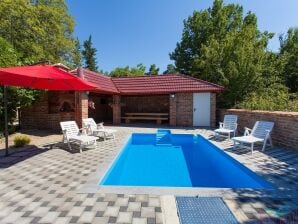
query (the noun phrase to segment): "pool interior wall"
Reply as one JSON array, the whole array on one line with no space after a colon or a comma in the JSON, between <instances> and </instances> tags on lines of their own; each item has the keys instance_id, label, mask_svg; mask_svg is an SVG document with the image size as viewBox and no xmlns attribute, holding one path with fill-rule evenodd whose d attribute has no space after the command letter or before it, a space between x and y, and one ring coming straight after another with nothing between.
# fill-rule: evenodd
<instances>
[{"instance_id":1,"label":"pool interior wall","mask_svg":"<svg viewBox=\"0 0 298 224\"><path fill-rule=\"evenodd\" d=\"M272 185L218 148L206 139L199 135L185 134L169 134L165 135L160 139L157 134L149 134L133 133L116 159L99 184L106 186L149 186L172 187L196 187L219 188L244 188L273 189Z\"/></svg>"}]
</instances>

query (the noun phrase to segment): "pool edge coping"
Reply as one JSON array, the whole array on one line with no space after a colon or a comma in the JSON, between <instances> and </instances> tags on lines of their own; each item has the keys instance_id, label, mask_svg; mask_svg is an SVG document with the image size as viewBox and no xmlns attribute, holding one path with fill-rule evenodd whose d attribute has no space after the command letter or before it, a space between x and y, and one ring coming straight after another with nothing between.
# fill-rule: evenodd
<instances>
[{"instance_id":1,"label":"pool edge coping","mask_svg":"<svg viewBox=\"0 0 298 224\"><path fill-rule=\"evenodd\" d=\"M131 138L131 135L123 139L117 147L117 151L109 155L113 157L113 159L109 161L105 161L99 165L95 173L91 173L86 183L79 186L78 189L78 193L100 193L131 194L141 194L160 195L158 196L167 195L183 196L216 197L221 197L229 199L241 197L264 197L287 198L292 197L298 193L291 190L271 189L262 189L240 188L236 189L228 188L222 188L178 187L167 187L133 186L119 186L103 185L99 186L98 183L103 180L106 174L113 165L118 158L121 153L123 148ZM208 139L204 136L200 134L204 139L208 140L211 144L220 149L229 156L246 167L243 163L236 158L230 155L226 152L222 146L215 144ZM256 174L263 178L270 183L266 178L259 174ZM250 171L255 172L254 169ZM247 167L248 169L252 168Z\"/></svg>"}]
</instances>

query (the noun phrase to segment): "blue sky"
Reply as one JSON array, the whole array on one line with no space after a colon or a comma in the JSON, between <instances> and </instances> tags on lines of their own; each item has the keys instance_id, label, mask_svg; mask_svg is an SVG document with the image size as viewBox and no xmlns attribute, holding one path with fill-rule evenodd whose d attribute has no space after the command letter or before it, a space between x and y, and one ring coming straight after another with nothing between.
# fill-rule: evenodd
<instances>
[{"instance_id":1,"label":"blue sky","mask_svg":"<svg viewBox=\"0 0 298 224\"><path fill-rule=\"evenodd\" d=\"M98 67L105 71L109 71L118 66L135 66L139 63L143 63L148 69L150 65L154 63L161 68L160 72L163 72L169 63L173 63L169 58L169 53L174 50L177 42L180 41L183 27L183 20L189 16L195 10L200 10L212 6L212 0L104 0L66 0L71 14L75 19L76 23L75 33L82 42L92 35L94 47L98 50L97 57ZM276 33L275 37L269 44L269 50L277 51L279 47L278 35L286 32L289 27L298 27L298 0L225 0L224 3L238 3L243 5L245 12L250 11L254 12L258 18L258 24L261 31L267 30Z\"/></svg>"}]
</instances>

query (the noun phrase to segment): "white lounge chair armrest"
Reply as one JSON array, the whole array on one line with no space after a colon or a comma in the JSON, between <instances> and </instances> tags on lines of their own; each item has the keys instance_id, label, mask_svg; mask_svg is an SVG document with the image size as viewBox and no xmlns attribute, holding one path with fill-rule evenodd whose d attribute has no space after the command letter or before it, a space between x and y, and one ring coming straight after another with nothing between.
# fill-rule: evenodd
<instances>
[{"instance_id":1,"label":"white lounge chair armrest","mask_svg":"<svg viewBox=\"0 0 298 224\"><path fill-rule=\"evenodd\" d=\"M223 122L219 122L219 127L220 129L223 128L224 123Z\"/></svg>"},{"instance_id":2,"label":"white lounge chair armrest","mask_svg":"<svg viewBox=\"0 0 298 224\"><path fill-rule=\"evenodd\" d=\"M244 130L245 128L244 135L245 136L250 135L250 134L252 130L252 129L245 127Z\"/></svg>"},{"instance_id":3,"label":"white lounge chair armrest","mask_svg":"<svg viewBox=\"0 0 298 224\"><path fill-rule=\"evenodd\" d=\"M63 141L68 140L67 132L66 128L65 130L62 130L63 136Z\"/></svg>"},{"instance_id":4,"label":"white lounge chair armrest","mask_svg":"<svg viewBox=\"0 0 298 224\"><path fill-rule=\"evenodd\" d=\"M85 128L85 132L88 134L91 134L92 132L91 124L89 124L84 127Z\"/></svg>"},{"instance_id":5,"label":"white lounge chair armrest","mask_svg":"<svg viewBox=\"0 0 298 224\"><path fill-rule=\"evenodd\" d=\"M63 136L67 137L67 130L62 130Z\"/></svg>"},{"instance_id":6,"label":"white lounge chair armrest","mask_svg":"<svg viewBox=\"0 0 298 224\"><path fill-rule=\"evenodd\" d=\"M87 135L88 129L85 127L79 129L81 134L83 135Z\"/></svg>"},{"instance_id":7,"label":"white lounge chair armrest","mask_svg":"<svg viewBox=\"0 0 298 224\"><path fill-rule=\"evenodd\" d=\"M266 138L268 138L270 136L271 132L270 130L265 130L266 132Z\"/></svg>"},{"instance_id":8,"label":"white lounge chair armrest","mask_svg":"<svg viewBox=\"0 0 298 224\"><path fill-rule=\"evenodd\" d=\"M97 124L97 128L102 129L104 128L103 124L105 123L103 122Z\"/></svg>"},{"instance_id":9,"label":"white lounge chair armrest","mask_svg":"<svg viewBox=\"0 0 298 224\"><path fill-rule=\"evenodd\" d=\"M235 123L235 126L234 131L236 131L238 126L238 123Z\"/></svg>"}]
</instances>

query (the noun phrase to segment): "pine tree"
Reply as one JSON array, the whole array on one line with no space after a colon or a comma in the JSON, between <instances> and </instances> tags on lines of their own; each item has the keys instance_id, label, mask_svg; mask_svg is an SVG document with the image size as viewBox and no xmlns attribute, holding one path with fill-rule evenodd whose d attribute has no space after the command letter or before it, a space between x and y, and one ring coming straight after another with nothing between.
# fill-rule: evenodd
<instances>
[{"instance_id":1,"label":"pine tree","mask_svg":"<svg viewBox=\"0 0 298 224\"><path fill-rule=\"evenodd\" d=\"M98 68L96 64L96 54L97 50L92 45L92 39L91 35L90 35L88 40L84 41L83 48L84 46L84 50L82 52L83 57L85 64L85 68L88 68L89 70L97 72Z\"/></svg>"}]
</instances>

